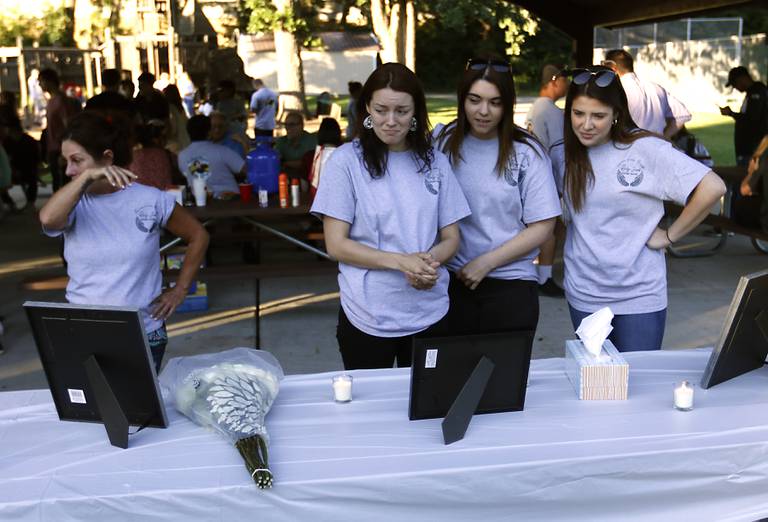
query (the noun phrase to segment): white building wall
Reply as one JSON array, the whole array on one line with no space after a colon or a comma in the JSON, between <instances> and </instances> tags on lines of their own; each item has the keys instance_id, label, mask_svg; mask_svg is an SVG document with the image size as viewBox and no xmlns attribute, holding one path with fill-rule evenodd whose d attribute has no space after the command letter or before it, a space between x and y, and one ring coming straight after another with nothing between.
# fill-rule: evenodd
<instances>
[{"instance_id":1,"label":"white building wall","mask_svg":"<svg viewBox=\"0 0 768 522\"><path fill-rule=\"evenodd\" d=\"M696 40L655 44L639 47L625 48L633 55L636 75L660 84L684 103L691 112L719 113L718 107L729 104L737 111L744 94L725 86L728 72L731 68L741 65L747 66L756 80L766 82L768 71L768 48L765 34L742 36L741 41L736 37L706 40ZM596 48L593 55L595 63L600 63L608 49Z\"/></svg>"},{"instance_id":2,"label":"white building wall","mask_svg":"<svg viewBox=\"0 0 768 522\"><path fill-rule=\"evenodd\" d=\"M303 50L302 56L307 94L318 94L325 91L335 94L347 94L347 82L352 81L364 82L368 76L375 68L376 50L333 52ZM238 54L243 61L245 73L250 77L262 79L269 88L277 90L277 59L275 51L255 52L248 49L248 44L241 39L238 43Z\"/></svg>"}]
</instances>

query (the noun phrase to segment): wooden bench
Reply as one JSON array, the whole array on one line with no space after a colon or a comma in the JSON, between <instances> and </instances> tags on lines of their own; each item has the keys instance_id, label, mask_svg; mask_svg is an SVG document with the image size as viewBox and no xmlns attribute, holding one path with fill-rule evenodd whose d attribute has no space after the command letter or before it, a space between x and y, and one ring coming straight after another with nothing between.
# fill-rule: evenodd
<instances>
[{"instance_id":1,"label":"wooden bench","mask_svg":"<svg viewBox=\"0 0 768 522\"><path fill-rule=\"evenodd\" d=\"M768 234L761 228L756 228L746 227L738 223L733 219L724 214L709 214L702 223L713 227L721 233L718 242L711 248L707 250L688 250L672 247L668 249L671 255L678 257L699 257L711 255L721 250L726 245L728 232L749 237L754 247L761 253L768 254L768 245L761 242L768 243ZM671 219L679 215L683 209L680 206L669 202L665 202L666 219Z\"/></svg>"}]
</instances>

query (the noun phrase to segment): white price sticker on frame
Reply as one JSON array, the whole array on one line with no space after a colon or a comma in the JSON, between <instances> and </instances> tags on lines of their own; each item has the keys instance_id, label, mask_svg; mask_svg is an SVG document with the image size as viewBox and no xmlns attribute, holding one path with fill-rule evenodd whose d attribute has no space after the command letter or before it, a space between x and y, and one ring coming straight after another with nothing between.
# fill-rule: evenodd
<instances>
[{"instance_id":1,"label":"white price sticker on frame","mask_svg":"<svg viewBox=\"0 0 768 522\"><path fill-rule=\"evenodd\" d=\"M87 402L85 396L84 391L80 389L67 389L69 397L71 403L78 404L86 404Z\"/></svg>"},{"instance_id":2,"label":"white price sticker on frame","mask_svg":"<svg viewBox=\"0 0 768 522\"><path fill-rule=\"evenodd\" d=\"M425 364L424 368L436 368L438 351L437 349L428 349L426 351Z\"/></svg>"}]
</instances>

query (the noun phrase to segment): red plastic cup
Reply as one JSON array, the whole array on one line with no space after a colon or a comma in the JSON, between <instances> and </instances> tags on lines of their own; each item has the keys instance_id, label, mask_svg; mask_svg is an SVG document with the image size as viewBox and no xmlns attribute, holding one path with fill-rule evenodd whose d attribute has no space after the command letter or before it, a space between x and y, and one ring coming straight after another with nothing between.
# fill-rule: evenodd
<instances>
[{"instance_id":1,"label":"red plastic cup","mask_svg":"<svg viewBox=\"0 0 768 522\"><path fill-rule=\"evenodd\" d=\"M253 190L253 185L249 183L245 183L243 184L239 184L240 196L242 202L250 202Z\"/></svg>"}]
</instances>

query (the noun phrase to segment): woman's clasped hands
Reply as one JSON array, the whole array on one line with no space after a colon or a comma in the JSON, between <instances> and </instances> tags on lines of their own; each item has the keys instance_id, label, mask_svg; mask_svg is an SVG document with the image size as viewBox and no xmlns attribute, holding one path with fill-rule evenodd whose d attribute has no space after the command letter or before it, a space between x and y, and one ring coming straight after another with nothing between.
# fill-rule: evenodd
<instances>
[{"instance_id":1,"label":"woman's clasped hands","mask_svg":"<svg viewBox=\"0 0 768 522\"><path fill-rule=\"evenodd\" d=\"M440 267L440 263L434 259L430 253L426 252L416 252L418 253L403 254L400 260L400 270L404 273L409 284L414 288L418 290L427 290L432 288L436 283L439 277L438 267Z\"/></svg>"}]
</instances>

